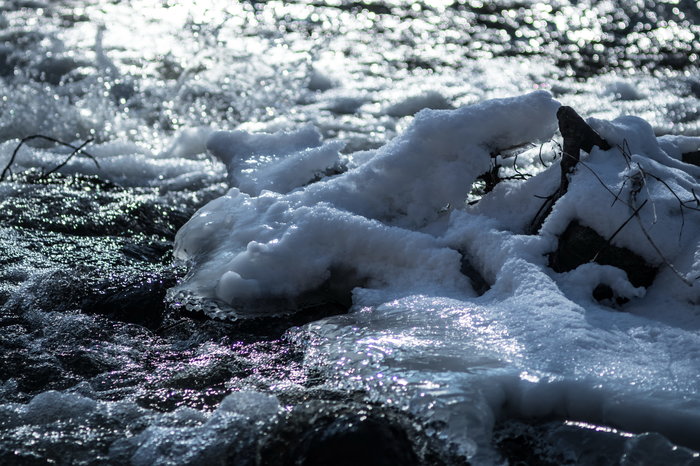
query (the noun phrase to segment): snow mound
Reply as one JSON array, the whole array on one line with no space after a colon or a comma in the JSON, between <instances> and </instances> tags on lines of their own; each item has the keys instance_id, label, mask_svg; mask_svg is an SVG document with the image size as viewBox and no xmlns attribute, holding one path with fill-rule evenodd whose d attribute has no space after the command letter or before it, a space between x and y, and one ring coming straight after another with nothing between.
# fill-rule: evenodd
<instances>
[{"instance_id":1,"label":"snow mound","mask_svg":"<svg viewBox=\"0 0 700 466\"><path fill-rule=\"evenodd\" d=\"M446 206L462 206L476 177L488 170L492 152L551 136L556 126L555 113L559 104L543 91L522 97L491 101L450 111L423 110L405 133L372 154L361 165L345 173L295 190L311 173L331 161L339 148L337 143L321 144L319 134L309 127L292 133L256 134L237 132L212 134L207 143L209 150L227 164L233 187L227 195L206 205L181 229L176 238L176 258L192 263L192 273L179 290L237 307L262 296L291 297L320 286L335 269L350 270L372 286L430 290L433 286L472 293L465 277L460 274L460 255L434 236L420 231L443 219Z\"/></svg>"}]
</instances>

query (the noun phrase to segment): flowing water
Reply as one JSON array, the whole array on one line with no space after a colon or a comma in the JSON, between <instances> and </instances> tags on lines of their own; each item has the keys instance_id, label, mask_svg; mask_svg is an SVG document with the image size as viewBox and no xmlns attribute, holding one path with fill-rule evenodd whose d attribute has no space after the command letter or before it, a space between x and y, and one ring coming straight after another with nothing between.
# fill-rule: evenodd
<instances>
[{"instance_id":1,"label":"flowing water","mask_svg":"<svg viewBox=\"0 0 700 466\"><path fill-rule=\"evenodd\" d=\"M174 233L203 205L227 192L227 168L204 150L212 130L291 131L312 123L327 141L342 141L344 155L378 148L405 130L421 108L447 109L543 89L584 116L610 119L626 113L647 119L657 135L700 136L700 4L694 0L558 1L295 2L130 0L70 1L0 0L0 170L0 264L0 464L200 464L216 462L242 464L324 464L362 461L372 464L496 464L508 461L585 464L691 463L700 444L697 418L689 419L686 435L628 432L624 420L610 426L585 422L601 417L525 407L551 395L591 400L604 395L560 388L569 382L554 380L555 389L534 389L494 418L492 405L497 397L512 400L510 363L539 356L534 338L512 339L499 317L509 309L479 310L447 297L408 296L377 307L352 303L332 290L320 290L294 309L275 301L271 317L232 321L210 319L196 309L174 306L165 296L188 273L183 264L173 262ZM693 316L648 330L644 341L687 338L674 327L697 333L698 311ZM668 396L698 398L699 363L689 358L676 369L692 375L684 386ZM601 368L602 375L613 381L626 367ZM646 378L658 377L662 363L655 360ZM608 339L607 328L593 337ZM522 363L536 373L537 363Z\"/></svg>"}]
</instances>

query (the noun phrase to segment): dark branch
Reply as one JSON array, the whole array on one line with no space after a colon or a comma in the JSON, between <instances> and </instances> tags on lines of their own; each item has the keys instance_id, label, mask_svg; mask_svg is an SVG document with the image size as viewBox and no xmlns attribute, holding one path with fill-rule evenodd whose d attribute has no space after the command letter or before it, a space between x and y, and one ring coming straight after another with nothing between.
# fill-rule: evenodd
<instances>
[{"instance_id":1,"label":"dark branch","mask_svg":"<svg viewBox=\"0 0 700 466\"><path fill-rule=\"evenodd\" d=\"M73 153L57 168L56 168L43 176L47 176L63 166L75 155L79 153L87 157L93 161L98 169L99 168L99 164L94 156L82 150L93 139L90 139L79 146L68 143L49 136L42 135L33 135L22 138L20 142L14 150L9 161L0 174L0 182L4 181L6 175L12 173L11 168L21 147L28 142L35 139L42 139L73 149Z\"/></svg>"}]
</instances>

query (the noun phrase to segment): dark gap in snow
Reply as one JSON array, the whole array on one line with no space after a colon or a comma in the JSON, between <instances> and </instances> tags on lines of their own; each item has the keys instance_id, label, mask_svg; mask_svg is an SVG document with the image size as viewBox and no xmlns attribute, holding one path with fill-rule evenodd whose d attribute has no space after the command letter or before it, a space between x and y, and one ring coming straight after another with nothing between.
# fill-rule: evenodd
<instances>
[{"instance_id":1,"label":"dark gap in snow","mask_svg":"<svg viewBox=\"0 0 700 466\"><path fill-rule=\"evenodd\" d=\"M560 236L557 249L549 255L549 266L556 272L562 273L572 270L581 265L594 261L599 264L613 266L625 271L631 283L637 287L650 287L659 269L650 265L641 257L629 249L610 245L608 241L591 228L580 224L576 221L572 221Z\"/></svg>"},{"instance_id":2,"label":"dark gap in snow","mask_svg":"<svg viewBox=\"0 0 700 466\"><path fill-rule=\"evenodd\" d=\"M700 150L697 151L695 151L682 154L682 161L685 163L691 164L693 165L700 166Z\"/></svg>"},{"instance_id":3,"label":"dark gap in snow","mask_svg":"<svg viewBox=\"0 0 700 466\"><path fill-rule=\"evenodd\" d=\"M486 293L491 287L491 286L484 278L477 268L475 268L468 256L463 253L460 264L460 272L469 278L474 291L480 296Z\"/></svg>"},{"instance_id":4,"label":"dark gap in snow","mask_svg":"<svg viewBox=\"0 0 700 466\"><path fill-rule=\"evenodd\" d=\"M629 302L629 298L617 296L615 292L609 285L601 283L595 287L592 293L593 298L597 301L603 304L607 305L611 307L616 307L621 306Z\"/></svg>"}]
</instances>

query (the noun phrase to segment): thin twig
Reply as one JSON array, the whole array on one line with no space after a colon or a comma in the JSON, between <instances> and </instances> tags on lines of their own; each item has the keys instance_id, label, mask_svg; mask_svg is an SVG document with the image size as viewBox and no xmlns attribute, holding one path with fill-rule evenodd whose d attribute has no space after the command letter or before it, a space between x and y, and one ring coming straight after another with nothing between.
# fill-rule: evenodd
<instances>
[{"instance_id":1,"label":"thin twig","mask_svg":"<svg viewBox=\"0 0 700 466\"><path fill-rule=\"evenodd\" d=\"M654 249L661 259L665 265L667 265L677 277L687 285L692 287L693 283L681 274L675 267L663 254L654 242L645 228L642 223L641 218L637 215L638 222L641 230L650 244Z\"/></svg>"},{"instance_id":2,"label":"thin twig","mask_svg":"<svg viewBox=\"0 0 700 466\"><path fill-rule=\"evenodd\" d=\"M686 204L693 201L698 202L697 197L693 190L694 199L686 201L682 201L676 193L664 180L659 177L640 168L645 176L649 176L655 179L664 185L679 202L681 206L694 211L700 211L700 208L688 206Z\"/></svg>"},{"instance_id":3,"label":"thin twig","mask_svg":"<svg viewBox=\"0 0 700 466\"><path fill-rule=\"evenodd\" d=\"M628 169L631 168L631 148L630 150L629 144L626 138L623 141L622 145L617 146L626 163L628 167Z\"/></svg>"},{"instance_id":4,"label":"thin twig","mask_svg":"<svg viewBox=\"0 0 700 466\"><path fill-rule=\"evenodd\" d=\"M5 177L8 173L12 174L11 168L21 147L26 143L34 139L42 139L74 149L74 153L70 154L69 159L79 152L93 161L98 169L100 168L99 164L96 158L91 154L82 150L84 146L92 140L91 139L79 146L68 143L49 136L42 135L33 135L22 138L21 140L14 150L7 164L0 175L0 182L4 181ZM61 166L65 165L65 163Z\"/></svg>"},{"instance_id":5,"label":"thin twig","mask_svg":"<svg viewBox=\"0 0 700 466\"><path fill-rule=\"evenodd\" d=\"M40 179L46 179L52 174L60 169L68 163L76 154L80 153L85 146L94 140L93 138L88 139L78 147L74 149L68 157L61 163L55 167L51 170L43 174ZM99 169L99 165L93 156L92 160L96 163L96 164Z\"/></svg>"},{"instance_id":6,"label":"thin twig","mask_svg":"<svg viewBox=\"0 0 700 466\"><path fill-rule=\"evenodd\" d=\"M637 208L637 211L634 216L636 217L640 228L649 243L656 252L664 264L668 266L671 271L682 281L687 285L692 287L693 283L683 276L665 256L655 243L645 228ZM636 202L636 197L641 190L642 186L641 185L634 189L630 193L630 198L632 206L634 206ZM640 168L640 173L644 179L645 172Z\"/></svg>"},{"instance_id":7,"label":"thin twig","mask_svg":"<svg viewBox=\"0 0 700 466\"><path fill-rule=\"evenodd\" d=\"M578 159L578 164L580 164L589 170L603 187L615 198L615 201L619 200L622 202L619 197L619 195L614 193L605 183L595 171L589 166L584 162ZM562 152L562 156L567 155L565 156L573 157L568 154ZM624 204L630 207L628 203Z\"/></svg>"},{"instance_id":8,"label":"thin twig","mask_svg":"<svg viewBox=\"0 0 700 466\"><path fill-rule=\"evenodd\" d=\"M615 203L619 200L619 197L627 182L627 179L625 179L620 187L620 188L615 197L615 198L611 204L610 207L613 207Z\"/></svg>"},{"instance_id":9,"label":"thin twig","mask_svg":"<svg viewBox=\"0 0 700 466\"><path fill-rule=\"evenodd\" d=\"M610 237L606 242L606 244L598 251L590 262L595 262L598 257L612 242L615 237L638 213L646 204L649 200L645 200L618 228Z\"/></svg>"}]
</instances>

